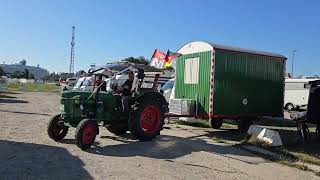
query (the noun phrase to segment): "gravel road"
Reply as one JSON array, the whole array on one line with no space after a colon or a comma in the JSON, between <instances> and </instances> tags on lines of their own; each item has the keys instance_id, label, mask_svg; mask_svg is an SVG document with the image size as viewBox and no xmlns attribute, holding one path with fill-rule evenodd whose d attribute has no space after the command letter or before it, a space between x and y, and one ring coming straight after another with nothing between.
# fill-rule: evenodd
<instances>
[{"instance_id":1,"label":"gravel road","mask_svg":"<svg viewBox=\"0 0 320 180\"><path fill-rule=\"evenodd\" d=\"M47 123L50 117L58 112L59 93L33 92L20 92L16 94L8 94L9 97L0 99L0 179L119 179L161 179L165 180L176 179L289 179L320 179L312 173L300 170L265 160L250 153L227 144L215 143L210 139L214 134L216 130L205 128L198 128L172 124L167 125L156 140L148 142L138 142L126 137L119 137L115 136L102 127L94 145L91 149L86 152L79 150L74 143L74 135L75 129L70 129L68 134L62 142L55 142L49 138L46 131Z\"/></svg>"}]
</instances>

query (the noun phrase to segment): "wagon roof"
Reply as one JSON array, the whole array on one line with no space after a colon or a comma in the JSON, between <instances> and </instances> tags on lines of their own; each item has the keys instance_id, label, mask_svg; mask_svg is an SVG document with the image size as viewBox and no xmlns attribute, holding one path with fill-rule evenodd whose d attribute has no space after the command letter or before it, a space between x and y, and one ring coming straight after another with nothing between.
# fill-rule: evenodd
<instances>
[{"instance_id":1,"label":"wagon roof","mask_svg":"<svg viewBox=\"0 0 320 180\"><path fill-rule=\"evenodd\" d=\"M251 54L266 56L282 58L282 59L286 59L288 58L280 54L269 52L254 50L243 48L236 47L224 45L214 43L210 43L211 46L215 49L225 50L228 51L239 52Z\"/></svg>"}]
</instances>

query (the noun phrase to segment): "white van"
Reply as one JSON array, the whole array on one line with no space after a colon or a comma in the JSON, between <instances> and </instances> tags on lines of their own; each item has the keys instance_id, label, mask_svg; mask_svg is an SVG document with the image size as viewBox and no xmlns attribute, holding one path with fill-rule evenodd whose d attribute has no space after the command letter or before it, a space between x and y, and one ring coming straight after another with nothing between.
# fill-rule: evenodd
<instances>
[{"instance_id":1,"label":"white van","mask_svg":"<svg viewBox=\"0 0 320 180\"><path fill-rule=\"evenodd\" d=\"M167 101L168 102L169 102L170 96L171 96L174 85L175 79L173 78L171 79L164 84L161 88L161 89L163 92L163 94L165 98Z\"/></svg>"},{"instance_id":2,"label":"white van","mask_svg":"<svg viewBox=\"0 0 320 180\"><path fill-rule=\"evenodd\" d=\"M309 81L313 81L317 79L286 79L285 82L285 90L284 103L285 107L284 108L289 111L293 110L294 109L300 109L300 108L305 106L308 104L309 92L310 84L309 86Z\"/></svg>"}]
</instances>

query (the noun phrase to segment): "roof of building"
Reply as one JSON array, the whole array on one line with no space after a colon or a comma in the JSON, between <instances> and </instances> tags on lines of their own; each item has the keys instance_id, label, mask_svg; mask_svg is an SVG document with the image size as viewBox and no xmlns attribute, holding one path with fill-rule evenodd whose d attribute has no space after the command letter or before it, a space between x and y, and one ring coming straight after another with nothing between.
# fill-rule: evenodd
<instances>
[{"instance_id":1,"label":"roof of building","mask_svg":"<svg viewBox=\"0 0 320 180\"><path fill-rule=\"evenodd\" d=\"M283 58L283 59L287 59L288 58L280 54L270 52L255 50L250 49L242 48L231 46L223 45L214 43L210 43L213 47L215 49L227 50L228 51L241 52L251 54L267 56Z\"/></svg>"}]
</instances>

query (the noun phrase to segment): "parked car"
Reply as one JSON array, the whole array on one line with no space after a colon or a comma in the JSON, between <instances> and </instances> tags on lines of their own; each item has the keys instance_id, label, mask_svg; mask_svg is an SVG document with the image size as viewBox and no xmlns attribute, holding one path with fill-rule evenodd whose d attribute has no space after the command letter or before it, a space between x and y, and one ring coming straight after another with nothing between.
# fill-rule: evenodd
<instances>
[{"instance_id":1,"label":"parked car","mask_svg":"<svg viewBox=\"0 0 320 180\"><path fill-rule=\"evenodd\" d=\"M77 77L71 77L73 78L69 78L64 81L60 79L59 81L60 85L63 89L67 89L68 90L73 88L76 84L79 78Z\"/></svg>"},{"instance_id":2,"label":"parked car","mask_svg":"<svg viewBox=\"0 0 320 180\"><path fill-rule=\"evenodd\" d=\"M173 78L168 81L161 87L161 91L163 91L163 94L165 98L167 101L168 103L172 92L172 90L174 86L174 78Z\"/></svg>"},{"instance_id":3,"label":"parked car","mask_svg":"<svg viewBox=\"0 0 320 180\"><path fill-rule=\"evenodd\" d=\"M294 109L297 110L301 108L306 106L308 104L309 94L310 85L309 83L310 81L314 81L316 79L286 79L285 82L285 89L284 108L289 111L290 111Z\"/></svg>"}]
</instances>

